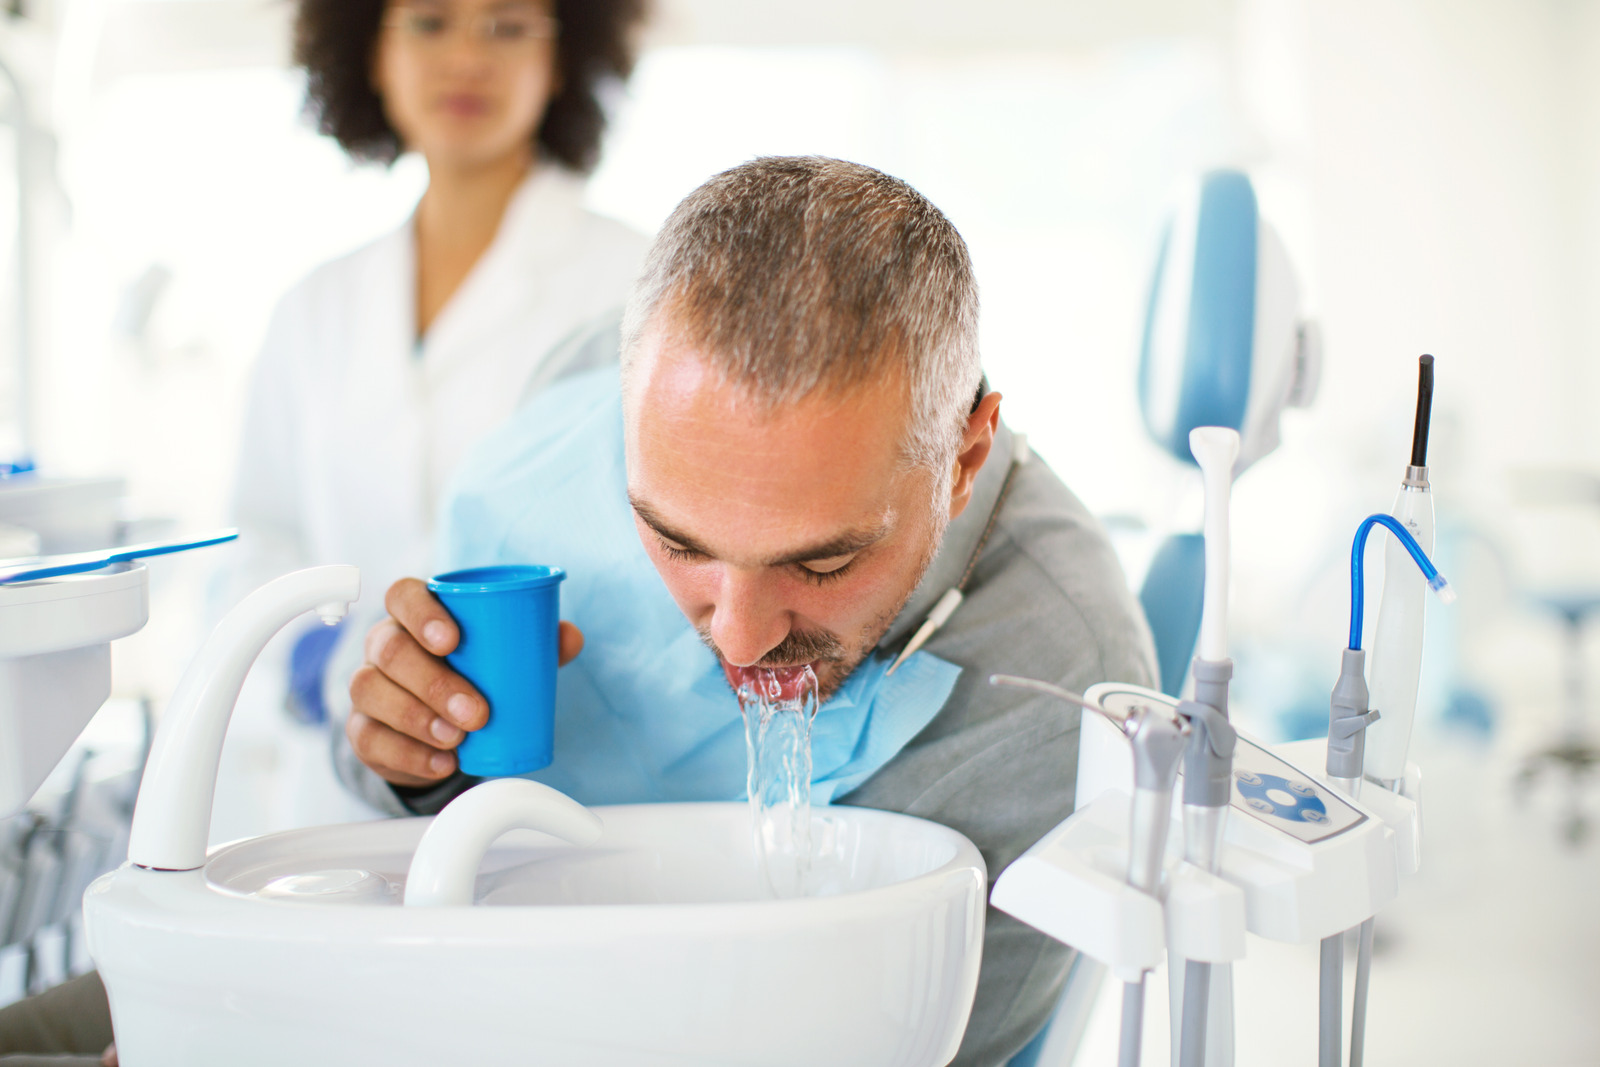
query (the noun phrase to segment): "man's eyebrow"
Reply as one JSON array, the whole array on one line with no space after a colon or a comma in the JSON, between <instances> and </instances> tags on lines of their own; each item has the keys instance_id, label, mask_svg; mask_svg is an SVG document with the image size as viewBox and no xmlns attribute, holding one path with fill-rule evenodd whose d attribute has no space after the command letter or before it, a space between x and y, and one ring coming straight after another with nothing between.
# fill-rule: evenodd
<instances>
[{"instance_id":1,"label":"man's eyebrow","mask_svg":"<svg viewBox=\"0 0 1600 1067\"><path fill-rule=\"evenodd\" d=\"M831 559L860 552L884 538L890 531L889 523L881 523L868 529L845 532L826 541L761 561L763 566L780 566ZM675 530L660 517L649 504L629 493L630 504L643 522L659 535L689 551L712 558L717 556L691 537Z\"/></svg>"},{"instance_id":2,"label":"man's eyebrow","mask_svg":"<svg viewBox=\"0 0 1600 1067\"><path fill-rule=\"evenodd\" d=\"M683 548L702 555L712 556L710 552L691 537L675 530L662 519L647 502L641 500L630 492L629 497L630 505L642 521L661 537L675 543Z\"/></svg>"}]
</instances>

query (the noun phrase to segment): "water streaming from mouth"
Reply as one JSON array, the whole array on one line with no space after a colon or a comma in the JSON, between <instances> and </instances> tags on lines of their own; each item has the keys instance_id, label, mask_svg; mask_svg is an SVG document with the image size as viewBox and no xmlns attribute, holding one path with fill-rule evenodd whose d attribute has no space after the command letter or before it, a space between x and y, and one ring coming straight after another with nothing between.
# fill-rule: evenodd
<instances>
[{"instance_id":1,"label":"water streaming from mouth","mask_svg":"<svg viewBox=\"0 0 1600 1067\"><path fill-rule=\"evenodd\" d=\"M745 671L736 692L745 724L748 762L748 786L757 861L770 894L785 898L807 895L812 859L810 789L812 769L811 728L818 706L818 681L810 666L788 670L754 669Z\"/></svg>"}]
</instances>

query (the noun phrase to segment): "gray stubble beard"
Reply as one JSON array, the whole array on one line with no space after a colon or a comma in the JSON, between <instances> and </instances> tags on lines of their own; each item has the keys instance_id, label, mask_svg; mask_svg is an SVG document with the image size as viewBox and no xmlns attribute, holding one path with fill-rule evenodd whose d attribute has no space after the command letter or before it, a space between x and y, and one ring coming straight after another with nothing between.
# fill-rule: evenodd
<instances>
[{"instance_id":1,"label":"gray stubble beard","mask_svg":"<svg viewBox=\"0 0 1600 1067\"><path fill-rule=\"evenodd\" d=\"M935 531L923 553L916 577L894 609L881 613L860 630L860 643L850 651L838 637L830 632L790 634L762 660L773 660L776 666L785 666L800 662L813 662L826 669L818 672L819 705L827 701L868 657L913 596L936 558L949 522L948 501L942 507L934 507ZM696 627L697 635L721 662L727 662L706 627Z\"/></svg>"}]
</instances>

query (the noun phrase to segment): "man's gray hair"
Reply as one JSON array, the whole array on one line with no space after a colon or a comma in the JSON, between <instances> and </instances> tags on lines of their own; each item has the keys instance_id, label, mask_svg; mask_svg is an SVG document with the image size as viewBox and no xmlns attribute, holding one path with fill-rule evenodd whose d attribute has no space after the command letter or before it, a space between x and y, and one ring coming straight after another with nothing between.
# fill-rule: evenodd
<instances>
[{"instance_id":1,"label":"man's gray hair","mask_svg":"<svg viewBox=\"0 0 1600 1067\"><path fill-rule=\"evenodd\" d=\"M671 340L697 348L724 378L774 406L809 395L900 376L908 388L910 407L907 460L934 469L944 487L980 382L977 290L965 242L941 212L906 183L866 166L822 157L774 157L753 160L711 178L678 205L654 241L623 318L622 351L625 390L639 344L648 328L672 328Z\"/></svg>"}]
</instances>

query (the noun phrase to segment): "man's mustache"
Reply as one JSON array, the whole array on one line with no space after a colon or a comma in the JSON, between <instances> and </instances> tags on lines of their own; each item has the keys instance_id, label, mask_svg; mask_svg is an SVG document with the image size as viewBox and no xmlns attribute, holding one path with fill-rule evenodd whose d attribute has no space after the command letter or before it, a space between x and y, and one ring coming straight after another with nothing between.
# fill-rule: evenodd
<instances>
[{"instance_id":1,"label":"man's mustache","mask_svg":"<svg viewBox=\"0 0 1600 1067\"><path fill-rule=\"evenodd\" d=\"M824 631L815 632L793 631L753 666L779 668L823 661L843 659L846 651L842 642L833 635ZM713 640L709 629L697 628L700 640L724 662L729 662Z\"/></svg>"}]
</instances>

